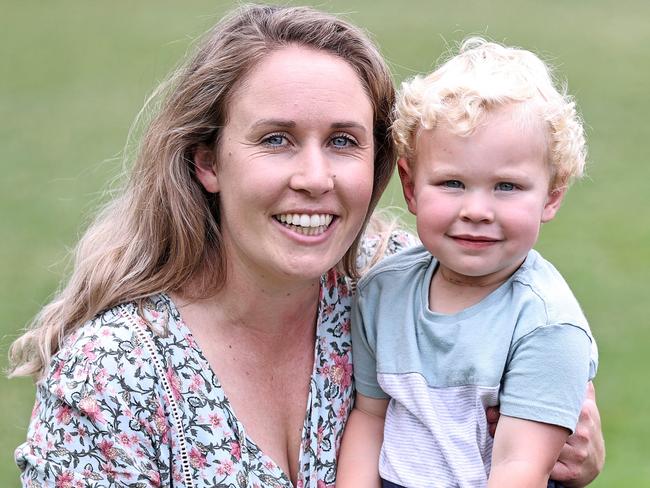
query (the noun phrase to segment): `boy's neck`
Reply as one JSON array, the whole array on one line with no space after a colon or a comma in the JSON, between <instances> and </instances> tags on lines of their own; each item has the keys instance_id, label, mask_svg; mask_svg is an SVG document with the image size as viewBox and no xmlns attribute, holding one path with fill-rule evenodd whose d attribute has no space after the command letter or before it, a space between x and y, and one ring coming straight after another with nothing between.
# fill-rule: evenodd
<instances>
[{"instance_id":1,"label":"boy's neck","mask_svg":"<svg viewBox=\"0 0 650 488\"><path fill-rule=\"evenodd\" d=\"M429 309L434 312L445 314L455 314L478 303L504 283L514 272L518 267L510 272L500 276L478 277L470 277L466 279L450 271L440 263L432 277L429 289Z\"/></svg>"}]
</instances>

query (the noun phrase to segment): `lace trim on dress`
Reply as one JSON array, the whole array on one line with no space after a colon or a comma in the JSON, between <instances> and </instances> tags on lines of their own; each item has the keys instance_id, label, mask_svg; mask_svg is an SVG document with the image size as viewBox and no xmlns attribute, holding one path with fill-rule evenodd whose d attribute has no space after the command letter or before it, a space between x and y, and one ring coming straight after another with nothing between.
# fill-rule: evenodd
<instances>
[{"instance_id":1,"label":"lace trim on dress","mask_svg":"<svg viewBox=\"0 0 650 488\"><path fill-rule=\"evenodd\" d=\"M179 443L179 450L181 461L181 466L186 488L194 488L194 485L191 474L191 470L183 426L181 421L179 408L176 402L170 385L167 378L161 357L151 337L147 328L137 322L129 312L124 304L119 306L120 313L127 321L127 323L140 340L147 350L151 358L158 377L167 396L171 412L175 425Z\"/></svg>"}]
</instances>

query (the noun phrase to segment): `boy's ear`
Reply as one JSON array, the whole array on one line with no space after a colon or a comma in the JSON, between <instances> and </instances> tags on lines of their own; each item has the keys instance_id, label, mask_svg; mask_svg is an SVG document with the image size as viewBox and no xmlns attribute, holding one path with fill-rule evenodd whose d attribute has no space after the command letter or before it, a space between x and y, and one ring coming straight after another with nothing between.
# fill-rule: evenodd
<instances>
[{"instance_id":1,"label":"boy's ear","mask_svg":"<svg viewBox=\"0 0 650 488\"><path fill-rule=\"evenodd\" d=\"M542 215L541 222L545 223L553 219L557 213L560 207L566 192L566 186L561 188L557 188L549 191Z\"/></svg>"},{"instance_id":2,"label":"boy's ear","mask_svg":"<svg viewBox=\"0 0 650 488\"><path fill-rule=\"evenodd\" d=\"M414 178L413 169L411 168L407 159L402 157L398 161L398 172L401 182L404 196L409 210L412 214L416 215L416 200L414 196Z\"/></svg>"},{"instance_id":3,"label":"boy's ear","mask_svg":"<svg viewBox=\"0 0 650 488\"><path fill-rule=\"evenodd\" d=\"M218 193L220 189L219 186L218 176L215 168L216 162L214 151L204 144L200 144L194 151L193 156L196 176L206 190L211 193Z\"/></svg>"}]
</instances>

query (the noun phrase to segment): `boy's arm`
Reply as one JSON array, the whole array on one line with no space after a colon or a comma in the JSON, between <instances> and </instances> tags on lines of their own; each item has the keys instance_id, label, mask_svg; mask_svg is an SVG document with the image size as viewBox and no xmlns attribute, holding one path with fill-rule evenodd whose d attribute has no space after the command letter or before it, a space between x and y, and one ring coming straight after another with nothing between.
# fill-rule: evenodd
<instances>
[{"instance_id":1,"label":"boy's arm","mask_svg":"<svg viewBox=\"0 0 650 488\"><path fill-rule=\"evenodd\" d=\"M502 415L499 420L494 441L490 476L488 482L488 488L546 488L550 473L561 450L569 435L569 431L564 427L511 417Z\"/></svg>"},{"instance_id":2,"label":"boy's arm","mask_svg":"<svg viewBox=\"0 0 650 488\"><path fill-rule=\"evenodd\" d=\"M602 470L605 462L605 444L603 436L599 411L596 402L594 384L590 381L587 388L587 396L582 406L579 419L574 433L570 435L562 448L551 474L550 478L561 483L565 488L583 488L595 479ZM490 435L494 437L500 414L498 406L488 408L486 414Z\"/></svg>"},{"instance_id":3,"label":"boy's arm","mask_svg":"<svg viewBox=\"0 0 650 488\"><path fill-rule=\"evenodd\" d=\"M378 470L379 455L383 439L384 419L389 400L371 398L357 393L354 406L346 425L339 453L336 483L337 488L351 488L380 487L380 480Z\"/></svg>"},{"instance_id":4,"label":"boy's arm","mask_svg":"<svg viewBox=\"0 0 650 488\"><path fill-rule=\"evenodd\" d=\"M574 433L570 437L562 449L560 456L551 474L551 479L558 481L566 488L581 488L589 484L602 471L605 460L605 445L601 425L600 415L596 402L595 391L593 383L589 381L587 389L587 395L581 410L579 420Z\"/></svg>"}]
</instances>

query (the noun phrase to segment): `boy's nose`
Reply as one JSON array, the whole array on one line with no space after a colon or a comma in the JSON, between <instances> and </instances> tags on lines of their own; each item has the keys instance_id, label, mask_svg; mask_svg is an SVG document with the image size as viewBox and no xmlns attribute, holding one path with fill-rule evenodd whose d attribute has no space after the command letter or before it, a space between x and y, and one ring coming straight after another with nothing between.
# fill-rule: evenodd
<instances>
[{"instance_id":1,"label":"boy's nose","mask_svg":"<svg viewBox=\"0 0 650 488\"><path fill-rule=\"evenodd\" d=\"M333 190L334 186L334 177L330 162L320 147L307 147L299 157L296 170L290 180L290 185L293 190L305 192L312 196L318 196Z\"/></svg>"},{"instance_id":2,"label":"boy's nose","mask_svg":"<svg viewBox=\"0 0 650 488\"><path fill-rule=\"evenodd\" d=\"M459 215L462 220L473 222L492 222L494 219L494 211L491 199L489 196L477 191L470 191L465 193L461 209Z\"/></svg>"}]
</instances>

